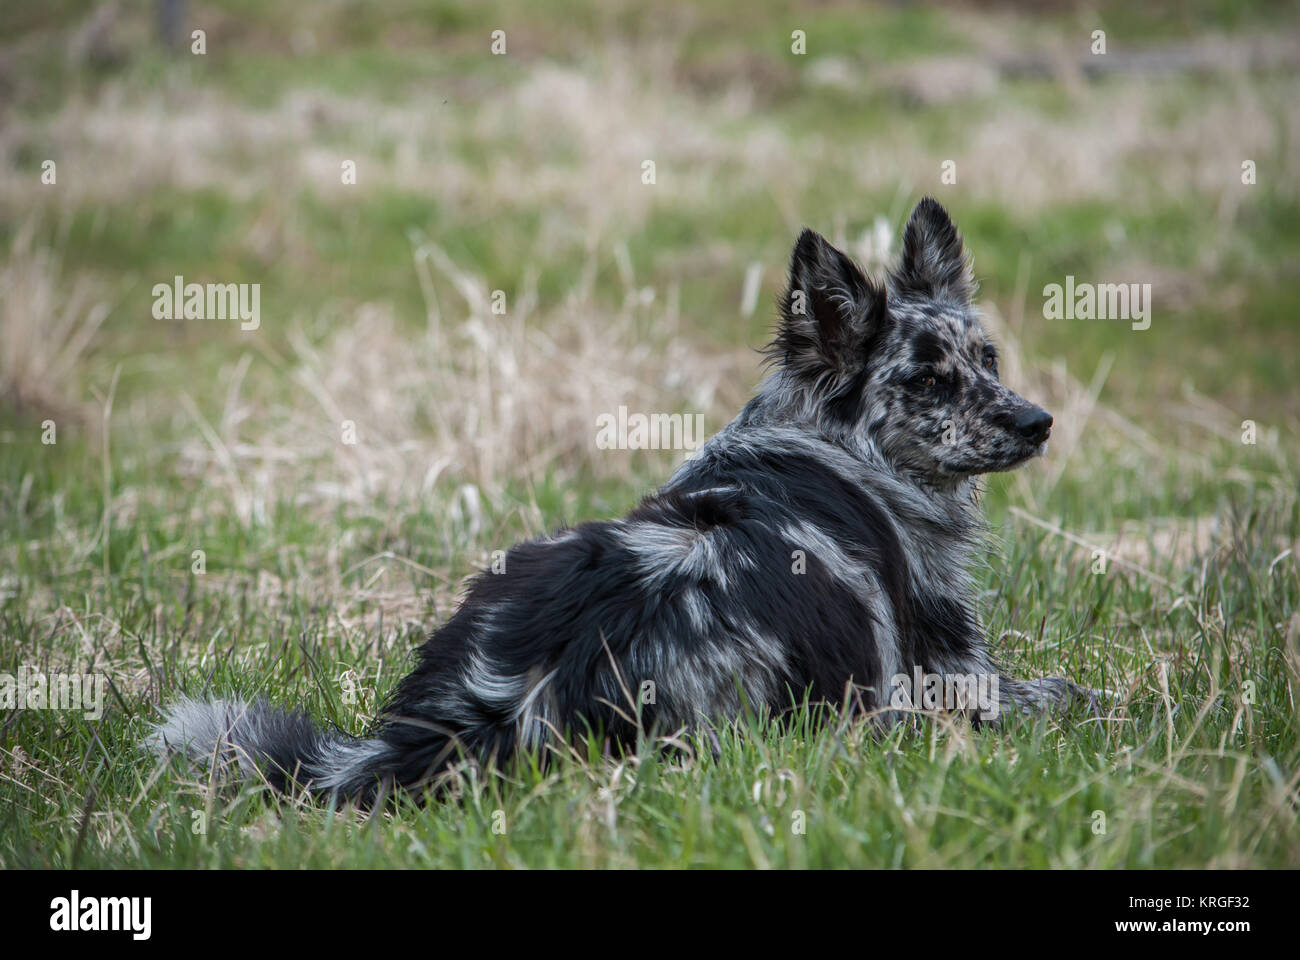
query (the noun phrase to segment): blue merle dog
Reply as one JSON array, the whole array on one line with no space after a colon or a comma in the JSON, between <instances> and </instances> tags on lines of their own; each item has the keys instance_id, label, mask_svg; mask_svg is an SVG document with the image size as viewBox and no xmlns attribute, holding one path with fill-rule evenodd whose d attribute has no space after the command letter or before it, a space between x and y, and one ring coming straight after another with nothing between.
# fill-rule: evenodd
<instances>
[{"instance_id":1,"label":"blue merle dog","mask_svg":"<svg viewBox=\"0 0 1300 960\"><path fill-rule=\"evenodd\" d=\"M928 197L916 207L905 228L900 264L880 284L819 235L806 229L795 244L777 334L767 350L772 370L741 414L680 467L667 484L620 520L584 523L509 550L503 572L478 575L459 610L420 648L417 666L393 691L368 737L356 738L317 728L305 715L277 710L264 702L184 700L173 706L150 739L154 748L201 758L232 756L254 764L277 789L301 788L369 804L394 786L417 791L433 786L460 760L491 763L559 737L593 733L625 745L647 730L701 732L751 709L776 716L803 702L842 705L884 726L900 718L893 677L923 675L996 676L999 703L1025 712L1092 698L1089 692L1060 677L1018 682L998 674L974 606L969 570L982 538L978 474L1011 469L1045 451L1053 417L998 381L998 358L972 308L973 282L961 239L943 207Z\"/></svg>"}]
</instances>

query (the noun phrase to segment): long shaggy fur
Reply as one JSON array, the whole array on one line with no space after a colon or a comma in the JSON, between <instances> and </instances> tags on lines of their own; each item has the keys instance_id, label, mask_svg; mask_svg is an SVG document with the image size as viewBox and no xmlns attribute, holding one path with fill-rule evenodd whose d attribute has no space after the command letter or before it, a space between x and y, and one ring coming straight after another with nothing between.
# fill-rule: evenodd
<instances>
[{"instance_id":1,"label":"long shaggy fur","mask_svg":"<svg viewBox=\"0 0 1300 960\"><path fill-rule=\"evenodd\" d=\"M901 263L882 285L871 281L841 252L810 230L796 242L776 336L767 351L773 368L751 403L656 492L621 520L586 523L512 548L501 572L479 574L459 610L420 648L418 664L394 691L365 739L320 732L303 716L234 700L180 701L151 737L152 747L201 759L230 755L257 765L277 788L294 785L371 804L382 787L429 787L460 756L487 763L556 737L593 733L627 744L640 730L703 730L748 708L778 714L803 701L843 704L887 725L900 717L889 684L897 675L998 675L974 606L968 571L984 530L977 507L979 473L1012 468L1045 449L1052 417L998 382L996 356L970 303L974 287L962 241L942 206L926 198L905 227ZM1009 708L1041 708L1088 694L1060 678L1018 683L998 674L1000 702Z\"/></svg>"}]
</instances>

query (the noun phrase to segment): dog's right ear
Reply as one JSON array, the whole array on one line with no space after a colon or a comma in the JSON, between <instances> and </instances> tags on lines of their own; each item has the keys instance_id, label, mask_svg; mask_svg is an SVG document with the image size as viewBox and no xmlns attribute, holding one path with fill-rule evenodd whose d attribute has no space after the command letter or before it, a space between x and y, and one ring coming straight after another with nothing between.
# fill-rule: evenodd
<instances>
[{"instance_id":1,"label":"dog's right ear","mask_svg":"<svg viewBox=\"0 0 1300 960\"><path fill-rule=\"evenodd\" d=\"M805 228L796 242L791 259L789 286L780 303L780 320L776 336L766 351L770 358L797 372L816 378L828 375L850 375L865 364L867 343L885 317L886 297L884 288L875 284L843 253L814 231Z\"/></svg>"}]
</instances>

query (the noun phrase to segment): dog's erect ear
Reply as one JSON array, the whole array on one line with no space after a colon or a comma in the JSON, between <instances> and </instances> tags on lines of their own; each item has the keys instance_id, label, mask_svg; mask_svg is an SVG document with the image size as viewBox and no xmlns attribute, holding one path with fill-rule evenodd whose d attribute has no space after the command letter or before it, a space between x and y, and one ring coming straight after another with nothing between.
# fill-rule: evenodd
<instances>
[{"instance_id":1,"label":"dog's erect ear","mask_svg":"<svg viewBox=\"0 0 1300 960\"><path fill-rule=\"evenodd\" d=\"M966 304L973 295L975 287L970 265L957 230L944 208L932 198L924 197L915 208L904 230L900 265L893 275L894 284L900 291L916 293L931 297L952 299Z\"/></svg>"},{"instance_id":2,"label":"dog's erect ear","mask_svg":"<svg viewBox=\"0 0 1300 960\"><path fill-rule=\"evenodd\" d=\"M884 289L871 282L847 256L814 231L805 229L796 242L791 260L789 287L781 302L781 317L776 337L768 349L769 356L789 367L813 376L850 373L863 365L870 335L881 325L885 314L886 298Z\"/></svg>"}]
</instances>

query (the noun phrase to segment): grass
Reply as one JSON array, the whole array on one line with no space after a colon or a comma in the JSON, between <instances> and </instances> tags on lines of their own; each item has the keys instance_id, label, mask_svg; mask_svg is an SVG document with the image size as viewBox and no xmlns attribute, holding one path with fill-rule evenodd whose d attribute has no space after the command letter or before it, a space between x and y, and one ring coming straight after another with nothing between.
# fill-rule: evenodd
<instances>
[{"instance_id":1,"label":"grass","mask_svg":"<svg viewBox=\"0 0 1300 960\"><path fill-rule=\"evenodd\" d=\"M986 62L1087 37L1080 15L817 6L794 18L770 4L651 12L639 5L325 4L307 24L290 4L207 3L208 59L160 56L137 12L120 13L112 34L123 55L103 65L52 55L89 9L66 2L16 20L5 36L19 73L0 151L0 670L89 671L109 678L102 719L56 710L0 710L0 865L7 867L1300 867L1300 753L1295 695L1300 676L1300 517L1296 395L1297 83L1293 70L1247 70L1079 81L1027 75L919 101L905 70L951 54ZM937 193L963 228L1010 383L1058 415L1051 456L989 483L986 504L995 535L978 578L988 633L1019 675L1064 674L1120 695L1103 717L1020 718L993 732L926 717L877 741L851 723L747 719L711 752L646 744L620 758L582 741L544 770L527 760L498 778L466 773L453 800L365 815L225 786L136 752L157 705L185 692L256 692L357 733L490 552L565 523L618 515L668 476L672 454L596 451L595 414L617 408L703 413L711 432L738 410L758 377L757 355L796 229L810 223L878 267L865 239L880 214L893 230L921 192ZM1206 3L1157 19L1102 5L1110 42L1128 49L1213 36L1228 49L1298 30L1293 10ZM1042 321L1039 290L1065 276L1153 283L1153 327ZM150 287L179 273L194 282L261 282L263 325L153 319ZM757 311L737 309L749 265L763 271ZM486 56L487 36L500 26L510 34L509 57ZM809 58L788 53L794 28L808 31ZM58 160L58 185L34 187L49 157ZM339 184L340 160L358 161L358 185ZM1242 158L1258 159L1259 183L1239 183ZM657 159L657 185L639 183L644 158ZM957 185L937 179L945 158L957 160ZM507 294L505 316L486 308L495 289ZM342 420L355 422L359 443L341 443Z\"/></svg>"}]
</instances>

